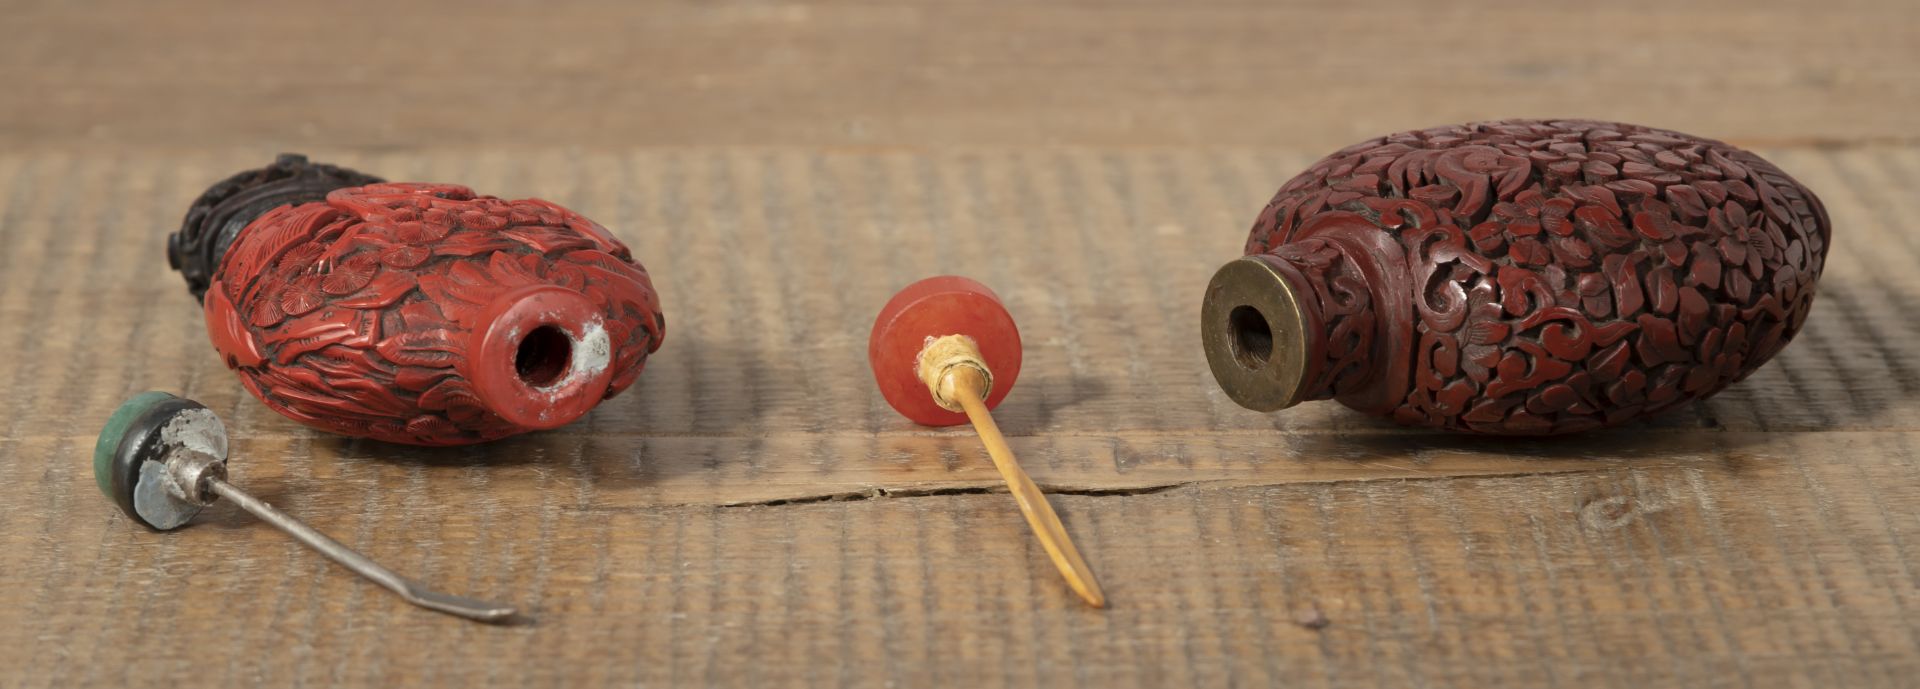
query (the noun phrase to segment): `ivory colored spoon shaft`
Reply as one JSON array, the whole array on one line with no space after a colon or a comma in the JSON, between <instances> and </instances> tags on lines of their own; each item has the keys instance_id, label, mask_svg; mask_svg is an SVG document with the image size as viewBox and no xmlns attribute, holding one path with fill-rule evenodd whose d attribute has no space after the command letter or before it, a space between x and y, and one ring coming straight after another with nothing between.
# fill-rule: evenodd
<instances>
[{"instance_id":1,"label":"ivory colored spoon shaft","mask_svg":"<svg viewBox=\"0 0 1920 689\"><path fill-rule=\"evenodd\" d=\"M987 408L981 394L985 381L979 370L969 366L957 366L948 370L954 397L959 402L984 443L993 462L1007 484L1022 513L1052 561L1076 593L1094 607L1104 607L1104 595L1088 565L1074 546L1063 525L1043 493L1019 465L1013 452Z\"/></svg>"}]
</instances>

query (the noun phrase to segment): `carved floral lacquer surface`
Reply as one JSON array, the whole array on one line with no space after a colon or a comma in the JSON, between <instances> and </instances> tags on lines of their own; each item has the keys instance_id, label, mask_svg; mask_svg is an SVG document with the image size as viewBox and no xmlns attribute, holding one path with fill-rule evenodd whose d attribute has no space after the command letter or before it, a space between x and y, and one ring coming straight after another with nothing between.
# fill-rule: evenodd
<instances>
[{"instance_id":1,"label":"carved floral lacquer surface","mask_svg":"<svg viewBox=\"0 0 1920 689\"><path fill-rule=\"evenodd\" d=\"M1257 219L1245 251L1276 256L1303 277L1325 321L1328 342L1308 399L1332 399L1412 425L1503 433L1567 432L1612 425L1705 397L1742 378L1781 350L1807 318L1830 239L1830 224L1821 202L1804 187L1761 157L1723 143L1658 129L1593 121L1499 121L1413 131L1366 141L1328 156L1285 184Z\"/></svg>"}]
</instances>

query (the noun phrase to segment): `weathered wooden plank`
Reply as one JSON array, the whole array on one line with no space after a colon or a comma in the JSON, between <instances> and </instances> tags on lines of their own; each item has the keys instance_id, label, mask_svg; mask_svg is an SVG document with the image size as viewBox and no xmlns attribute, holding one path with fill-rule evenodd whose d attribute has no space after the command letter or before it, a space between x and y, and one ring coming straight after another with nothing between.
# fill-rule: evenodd
<instances>
[{"instance_id":1,"label":"weathered wooden plank","mask_svg":"<svg viewBox=\"0 0 1920 689\"><path fill-rule=\"evenodd\" d=\"M1492 443L1400 429L1321 403L1270 416L1233 408L1208 381L1189 320L1206 275L1237 250L1245 223L1274 185L1312 158L1297 152L987 148L937 152L676 148L607 152L502 150L339 155L342 162L403 177L464 180L485 191L550 197L602 220L631 243L661 284L673 327L639 387L568 428L475 449L430 451L344 440L300 429L251 401L209 353L195 308L161 259L159 236L203 184L262 157L252 151L0 154L0 320L0 368L10 393L0 427L0 571L0 676L26 686L165 683L184 676L235 683L548 683L1263 685L1899 686L1914 672L1920 493L1914 492L1920 358L1909 316L1920 292L1903 218L1915 211L1916 148L1768 151L1825 197L1837 228L1829 275L1809 328L1777 361L1713 401L1628 430L1569 439ZM1085 611L1062 589L967 433L916 428L894 417L871 390L861 351L872 308L911 278L938 271L970 272L999 287L1026 332L1029 368L999 415L1036 479L1048 487L1115 602L1110 612ZM395 567L454 589L525 602L540 618L534 627L487 629L409 610L224 506L189 530L159 536L134 529L96 494L84 463L96 424L125 395L156 386L205 400L235 428L236 480Z\"/></svg>"},{"instance_id":2,"label":"weathered wooden plank","mask_svg":"<svg viewBox=\"0 0 1920 689\"><path fill-rule=\"evenodd\" d=\"M1913 140L1910 114L1920 103L1912 68L1920 62L1920 11L1910 1L1740 2L1479 3L1473 10L1416 0L1330 6L1303 2L1112 3L840 2L810 3L575 3L509 4L337 2L271 7L199 0L185 3L6 3L10 40L0 44L0 81L14 97L0 101L0 139L10 146L93 147L320 146L383 150L473 144L605 147L722 144L908 147L996 144L1279 146L1321 151L1381 132L1493 117L1574 115L1634 121L1756 144Z\"/></svg>"},{"instance_id":3,"label":"weathered wooden plank","mask_svg":"<svg viewBox=\"0 0 1920 689\"><path fill-rule=\"evenodd\" d=\"M68 520L58 543L40 541L22 562L45 577L7 588L0 601L35 617L6 629L8 662L39 684L115 683L189 674L210 680L519 683L556 679L659 683L830 684L871 682L1105 686L1288 684L1305 686L1684 683L1690 686L1898 685L1914 669L1912 544L1920 505L1910 486L1915 435L1906 433L1782 434L1799 459L1620 468L1544 476L1344 482L1239 488L1185 488L1148 495L1055 497L1115 597L1110 612L1083 610L1064 591L1001 494L736 507L607 505L606 490L562 467L549 472L549 491L507 490L489 471L446 466L372 496L304 476L279 499L383 559L460 589L525 600L541 618L532 628L486 629L414 612L220 508L199 528L163 536L135 532L119 517ZM455 488L474 501L438 500Z\"/></svg>"}]
</instances>

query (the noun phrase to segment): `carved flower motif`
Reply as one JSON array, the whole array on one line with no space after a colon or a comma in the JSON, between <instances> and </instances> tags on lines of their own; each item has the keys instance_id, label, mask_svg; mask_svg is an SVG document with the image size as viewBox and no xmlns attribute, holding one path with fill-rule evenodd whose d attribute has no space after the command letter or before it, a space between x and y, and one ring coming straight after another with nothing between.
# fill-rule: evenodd
<instances>
[{"instance_id":1,"label":"carved flower motif","mask_svg":"<svg viewBox=\"0 0 1920 689\"><path fill-rule=\"evenodd\" d=\"M322 277L314 273L294 278L279 296L278 303L280 309L286 316L299 316L315 310L325 303L326 298L321 287Z\"/></svg>"},{"instance_id":2,"label":"carved flower motif","mask_svg":"<svg viewBox=\"0 0 1920 689\"><path fill-rule=\"evenodd\" d=\"M372 282L380 267L378 258L368 253L357 253L337 263L322 281L320 287L325 293L338 296L351 294Z\"/></svg>"}]
</instances>

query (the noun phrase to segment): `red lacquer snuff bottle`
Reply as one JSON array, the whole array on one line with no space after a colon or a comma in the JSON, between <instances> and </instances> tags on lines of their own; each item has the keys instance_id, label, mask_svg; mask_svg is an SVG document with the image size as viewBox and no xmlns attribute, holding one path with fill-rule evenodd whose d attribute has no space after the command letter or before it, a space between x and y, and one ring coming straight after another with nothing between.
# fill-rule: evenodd
<instances>
[{"instance_id":1,"label":"red lacquer snuff bottle","mask_svg":"<svg viewBox=\"0 0 1920 689\"><path fill-rule=\"evenodd\" d=\"M1338 151L1286 183L1256 219L1243 256L1218 270L1204 296L1201 332L1212 372L1230 398L1247 408L1269 411L1323 398L1409 425L1493 434L1560 434L1619 424L1709 396L1754 371L1787 344L1808 316L1830 239L1831 227L1823 205L1810 191L1764 159L1728 144L1665 130L1607 122L1510 120L1434 128L1373 139Z\"/></svg>"},{"instance_id":2,"label":"red lacquer snuff bottle","mask_svg":"<svg viewBox=\"0 0 1920 689\"><path fill-rule=\"evenodd\" d=\"M419 445L460 445L565 425L633 383L663 336L664 319L648 273L605 228L563 207L537 199L503 200L449 184L394 183L291 155L217 183L195 201L179 232L169 238L169 259L201 299L212 345L250 391L269 407L309 426L354 436Z\"/></svg>"}]
</instances>

